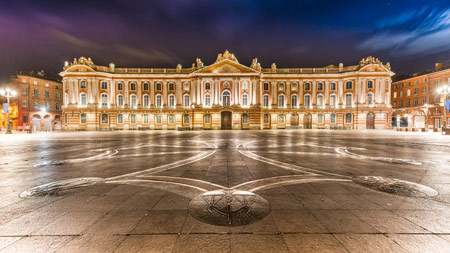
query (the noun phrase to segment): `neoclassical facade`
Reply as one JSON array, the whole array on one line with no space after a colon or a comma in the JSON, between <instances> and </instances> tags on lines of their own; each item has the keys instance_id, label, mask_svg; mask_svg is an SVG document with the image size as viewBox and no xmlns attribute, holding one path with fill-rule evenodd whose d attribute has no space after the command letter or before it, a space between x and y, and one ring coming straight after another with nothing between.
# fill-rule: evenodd
<instances>
[{"instance_id":1,"label":"neoclassical facade","mask_svg":"<svg viewBox=\"0 0 450 253\"><path fill-rule=\"evenodd\" d=\"M225 50L212 65L207 66L199 59L189 68L184 68L180 65L172 69L150 68L118 68L112 63L108 66L99 66L94 64L91 59L82 57L66 64L60 74L63 78L64 99L63 112L63 129L67 130L178 129L276 129L294 128L317 129L383 129L390 128L392 114L390 89L392 72L389 63L384 64L374 57L363 58L356 66L331 65L323 68L279 68L273 63L270 68L262 68L255 58L250 66L241 65L234 55Z\"/></svg>"}]
</instances>

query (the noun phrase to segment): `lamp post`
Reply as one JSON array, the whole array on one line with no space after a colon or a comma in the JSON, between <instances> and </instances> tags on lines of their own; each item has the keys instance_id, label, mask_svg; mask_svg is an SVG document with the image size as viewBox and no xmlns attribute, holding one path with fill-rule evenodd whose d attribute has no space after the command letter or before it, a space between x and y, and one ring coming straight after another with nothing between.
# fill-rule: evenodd
<instances>
[{"instance_id":1,"label":"lamp post","mask_svg":"<svg viewBox=\"0 0 450 253\"><path fill-rule=\"evenodd\" d=\"M437 91L440 95L444 95L444 116L442 128L446 128L447 124L446 123L446 105L445 103L450 92L450 87L446 85L445 85L442 87L437 89Z\"/></svg>"},{"instance_id":2,"label":"lamp post","mask_svg":"<svg viewBox=\"0 0 450 253\"><path fill-rule=\"evenodd\" d=\"M10 100L10 98L15 97L16 93L15 91L11 91L10 88L6 88L6 90L1 89L0 91L0 95L5 96L7 99L8 108L9 108ZM7 129L6 134L12 134L10 120L10 114L8 109L7 111L7 116L8 114L7 123Z\"/></svg>"}]
</instances>

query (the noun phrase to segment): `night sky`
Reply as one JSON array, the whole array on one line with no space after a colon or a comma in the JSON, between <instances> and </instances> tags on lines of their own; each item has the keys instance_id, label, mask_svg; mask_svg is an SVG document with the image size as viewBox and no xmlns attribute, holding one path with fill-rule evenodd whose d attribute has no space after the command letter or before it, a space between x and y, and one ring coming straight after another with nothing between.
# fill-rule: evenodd
<instances>
[{"instance_id":1,"label":"night sky","mask_svg":"<svg viewBox=\"0 0 450 253\"><path fill-rule=\"evenodd\" d=\"M60 72L65 61L81 56L91 57L96 64L103 65L113 62L119 67L174 67L179 63L188 69L198 56L207 65L214 62L218 54L227 49L235 55L241 64L250 65L252 59L257 57L263 67L268 67L274 62L280 67L321 67L342 62L345 66L355 64L363 57L372 55L385 62L389 61L397 74L408 74L433 68L436 61L450 66L450 1L417 0L399 1L321 1L309 0L301 1L235 0L129 0L90 1L0 0L0 79L3 83L18 71L44 70L49 76Z\"/></svg>"}]
</instances>

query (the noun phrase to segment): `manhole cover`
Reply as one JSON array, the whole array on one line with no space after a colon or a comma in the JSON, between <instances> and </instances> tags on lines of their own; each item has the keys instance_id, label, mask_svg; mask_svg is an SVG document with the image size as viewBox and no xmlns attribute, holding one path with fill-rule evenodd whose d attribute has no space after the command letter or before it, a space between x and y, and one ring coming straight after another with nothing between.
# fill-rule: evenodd
<instances>
[{"instance_id":1,"label":"manhole cover","mask_svg":"<svg viewBox=\"0 0 450 253\"><path fill-rule=\"evenodd\" d=\"M262 219L270 213L270 206L269 202L260 196L252 192L236 190L215 190L200 195L191 200L188 207L190 214L195 218L203 222L214 225L225 226L239 226L249 224Z\"/></svg>"},{"instance_id":2,"label":"manhole cover","mask_svg":"<svg viewBox=\"0 0 450 253\"><path fill-rule=\"evenodd\" d=\"M356 183L373 189L381 191L399 195L415 197L430 197L438 195L438 192L430 187L412 182L391 178L386 178L378 176L362 176L351 179Z\"/></svg>"}]
</instances>

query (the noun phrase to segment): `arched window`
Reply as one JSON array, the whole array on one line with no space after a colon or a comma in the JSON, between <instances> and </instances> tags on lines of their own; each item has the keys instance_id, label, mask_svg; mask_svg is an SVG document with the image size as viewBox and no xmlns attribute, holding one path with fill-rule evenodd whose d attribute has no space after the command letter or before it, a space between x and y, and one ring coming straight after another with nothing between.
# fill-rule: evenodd
<instances>
[{"instance_id":1,"label":"arched window","mask_svg":"<svg viewBox=\"0 0 450 253\"><path fill-rule=\"evenodd\" d=\"M132 94L130 97L130 105L133 109L134 108L137 106L137 102L136 95Z\"/></svg>"},{"instance_id":2,"label":"arched window","mask_svg":"<svg viewBox=\"0 0 450 253\"><path fill-rule=\"evenodd\" d=\"M107 124L108 122L108 115L106 114L102 114L101 116L101 120L102 124Z\"/></svg>"},{"instance_id":3,"label":"arched window","mask_svg":"<svg viewBox=\"0 0 450 253\"><path fill-rule=\"evenodd\" d=\"M183 118L183 122L186 124L189 124L189 114L184 114Z\"/></svg>"},{"instance_id":4,"label":"arched window","mask_svg":"<svg viewBox=\"0 0 450 253\"><path fill-rule=\"evenodd\" d=\"M117 85L117 89L119 90L123 90L123 83L119 82Z\"/></svg>"},{"instance_id":5,"label":"arched window","mask_svg":"<svg viewBox=\"0 0 450 253\"><path fill-rule=\"evenodd\" d=\"M210 82L206 82L205 84L205 88L206 90L210 90L211 88L211 83Z\"/></svg>"},{"instance_id":6,"label":"arched window","mask_svg":"<svg viewBox=\"0 0 450 253\"><path fill-rule=\"evenodd\" d=\"M373 93L369 92L367 95L367 104L369 105L373 105Z\"/></svg>"},{"instance_id":7,"label":"arched window","mask_svg":"<svg viewBox=\"0 0 450 253\"><path fill-rule=\"evenodd\" d=\"M184 105L185 107L189 107L190 105L190 97L187 93L185 96L184 94Z\"/></svg>"},{"instance_id":8,"label":"arched window","mask_svg":"<svg viewBox=\"0 0 450 253\"><path fill-rule=\"evenodd\" d=\"M321 94L317 95L317 106L320 108L324 107L323 106L323 96L324 95Z\"/></svg>"},{"instance_id":9,"label":"arched window","mask_svg":"<svg viewBox=\"0 0 450 253\"><path fill-rule=\"evenodd\" d=\"M282 94L278 96L278 105L279 107L283 107L284 105L284 94L283 96Z\"/></svg>"},{"instance_id":10,"label":"arched window","mask_svg":"<svg viewBox=\"0 0 450 253\"><path fill-rule=\"evenodd\" d=\"M106 93L102 93L101 96L101 100L102 106L107 106L108 104L108 95Z\"/></svg>"},{"instance_id":11,"label":"arched window","mask_svg":"<svg viewBox=\"0 0 450 253\"><path fill-rule=\"evenodd\" d=\"M161 91L162 89L162 84L161 83L157 83L156 86L156 90Z\"/></svg>"},{"instance_id":12,"label":"arched window","mask_svg":"<svg viewBox=\"0 0 450 253\"><path fill-rule=\"evenodd\" d=\"M211 105L211 95L209 94L205 94L205 98L204 103L205 107L210 107Z\"/></svg>"},{"instance_id":13,"label":"arched window","mask_svg":"<svg viewBox=\"0 0 450 253\"><path fill-rule=\"evenodd\" d=\"M143 86L143 90L149 90L149 84L148 83L144 83Z\"/></svg>"},{"instance_id":14,"label":"arched window","mask_svg":"<svg viewBox=\"0 0 450 253\"><path fill-rule=\"evenodd\" d=\"M169 100L169 106L170 108L174 108L175 106L175 97L174 95L170 95L168 96Z\"/></svg>"},{"instance_id":15,"label":"arched window","mask_svg":"<svg viewBox=\"0 0 450 253\"><path fill-rule=\"evenodd\" d=\"M336 122L336 114L332 113L334 114L331 114L330 119L330 123L335 124Z\"/></svg>"},{"instance_id":16,"label":"arched window","mask_svg":"<svg viewBox=\"0 0 450 253\"><path fill-rule=\"evenodd\" d=\"M81 93L80 95L80 99L81 105L85 106L86 104L87 106L87 98L86 93Z\"/></svg>"},{"instance_id":17,"label":"arched window","mask_svg":"<svg viewBox=\"0 0 450 253\"><path fill-rule=\"evenodd\" d=\"M162 96L160 95L156 95L156 106L157 108L161 108L162 106Z\"/></svg>"},{"instance_id":18,"label":"arched window","mask_svg":"<svg viewBox=\"0 0 450 253\"><path fill-rule=\"evenodd\" d=\"M294 93L291 97L291 106L293 107L297 107L297 95L295 94Z\"/></svg>"},{"instance_id":19,"label":"arched window","mask_svg":"<svg viewBox=\"0 0 450 253\"><path fill-rule=\"evenodd\" d=\"M292 91L293 90L297 90L298 85L296 84L298 83L293 83L291 86Z\"/></svg>"},{"instance_id":20,"label":"arched window","mask_svg":"<svg viewBox=\"0 0 450 253\"><path fill-rule=\"evenodd\" d=\"M318 114L317 124L318 122L318 124L322 124L323 122L323 114Z\"/></svg>"},{"instance_id":21,"label":"arched window","mask_svg":"<svg viewBox=\"0 0 450 253\"><path fill-rule=\"evenodd\" d=\"M264 96L263 94L263 106L267 108L269 105L269 95L265 94Z\"/></svg>"},{"instance_id":22,"label":"arched window","mask_svg":"<svg viewBox=\"0 0 450 253\"><path fill-rule=\"evenodd\" d=\"M352 89L352 81L347 81L345 86L347 90L348 89Z\"/></svg>"},{"instance_id":23,"label":"arched window","mask_svg":"<svg viewBox=\"0 0 450 253\"><path fill-rule=\"evenodd\" d=\"M130 86L130 90L136 90L136 83L131 83Z\"/></svg>"},{"instance_id":24,"label":"arched window","mask_svg":"<svg viewBox=\"0 0 450 253\"><path fill-rule=\"evenodd\" d=\"M336 96L335 94L331 94L330 97L330 107L334 108L336 105Z\"/></svg>"},{"instance_id":25,"label":"arched window","mask_svg":"<svg viewBox=\"0 0 450 253\"><path fill-rule=\"evenodd\" d=\"M310 90L310 83L305 83L304 90Z\"/></svg>"},{"instance_id":26,"label":"arched window","mask_svg":"<svg viewBox=\"0 0 450 253\"><path fill-rule=\"evenodd\" d=\"M124 104L123 96L124 95L120 94L118 96L118 101L117 102L119 106L123 106Z\"/></svg>"},{"instance_id":27,"label":"arched window","mask_svg":"<svg viewBox=\"0 0 450 253\"><path fill-rule=\"evenodd\" d=\"M374 85L373 86L373 81L372 80L368 80L367 85L368 89L372 89Z\"/></svg>"},{"instance_id":28,"label":"arched window","mask_svg":"<svg viewBox=\"0 0 450 253\"><path fill-rule=\"evenodd\" d=\"M230 93L230 92L226 90L226 92L225 90L222 94L222 105L225 106L230 106L231 101L230 103L231 98Z\"/></svg>"},{"instance_id":29,"label":"arched window","mask_svg":"<svg viewBox=\"0 0 450 253\"><path fill-rule=\"evenodd\" d=\"M85 80L81 80L80 83L80 87L81 89L85 89L86 87L86 81Z\"/></svg>"},{"instance_id":30,"label":"arched window","mask_svg":"<svg viewBox=\"0 0 450 253\"><path fill-rule=\"evenodd\" d=\"M242 88L243 90L247 90L248 88L248 82L247 81L243 81L242 84Z\"/></svg>"},{"instance_id":31,"label":"arched window","mask_svg":"<svg viewBox=\"0 0 450 253\"><path fill-rule=\"evenodd\" d=\"M278 88L280 91L284 90L284 83L279 83Z\"/></svg>"},{"instance_id":32,"label":"arched window","mask_svg":"<svg viewBox=\"0 0 450 253\"><path fill-rule=\"evenodd\" d=\"M335 89L336 91L336 83L332 82L330 85L330 90L334 91Z\"/></svg>"},{"instance_id":33,"label":"arched window","mask_svg":"<svg viewBox=\"0 0 450 253\"><path fill-rule=\"evenodd\" d=\"M346 113L345 116L345 123L348 124L352 123L352 114L350 113Z\"/></svg>"},{"instance_id":34,"label":"arched window","mask_svg":"<svg viewBox=\"0 0 450 253\"><path fill-rule=\"evenodd\" d=\"M169 90L172 91L174 90L174 83L169 83Z\"/></svg>"},{"instance_id":35,"label":"arched window","mask_svg":"<svg viewBox=\"0 0 450 253\"><path fill-rule=\"evenodd\" d=\"M317 90L323 90L323 83L321 82L320 81L317 85Z\"/></svg>"},{"instance_id":36,"label":"arched window","mask_svg":"<svg viewBox=\"0 0 450 253\"><path fill-rule=\"evenodd\" d=\"M117 122L118 120L118 124L123 124L123 114L118 114L117 118L118 118Z\"/></svg>"},{"instance_id":37,"label":"arched window","mask_svg":"<svg viewBox=\"0 0 450 253\"><path fill-rule=\"evenodd\" d=\"M143 97L143 106L148 107L149 105L149 97L146 93Z\"/></svg>"},{"instance_id":38,"label":"arched window","mask_svg":"<svg viewBox=\"0 0 450 253\"><path fill-rule=\"evenodd\" d=\"M242 96L242 106L246 107L247 105L248 107L248 95L244 93Z\"/></svg>"},{"instance_id":39,"label":"arched window","mask_svg":"<svg viewBox=\"0 0 450 253\"><path fill-rule=\"evenodd\" d=\"M351 93L347 93L345 96L346 105L347 107L351 107L352 103L352 95Z\"/></svg>"},{"instance_id":40,"label":"arched window","mask_svg":"<svg viewBox=\"0 0 450 253\"><path fill-rule=\"evenodd\" d=\"M304 97L304 105L305 107L309 107L310 105L310 95L308 94L307 93Z\"/></svg>"}]
</instances>

